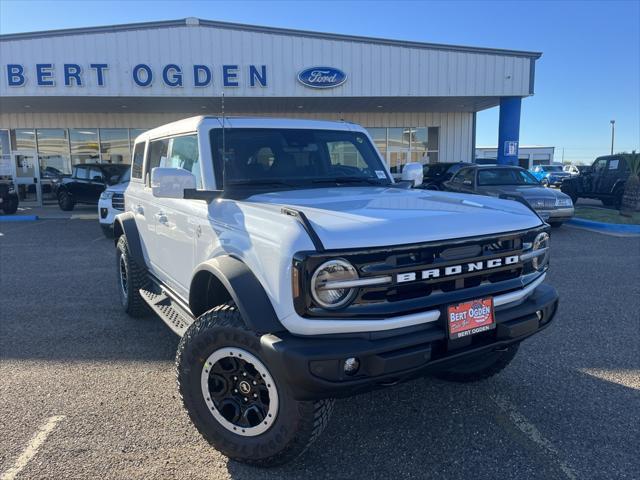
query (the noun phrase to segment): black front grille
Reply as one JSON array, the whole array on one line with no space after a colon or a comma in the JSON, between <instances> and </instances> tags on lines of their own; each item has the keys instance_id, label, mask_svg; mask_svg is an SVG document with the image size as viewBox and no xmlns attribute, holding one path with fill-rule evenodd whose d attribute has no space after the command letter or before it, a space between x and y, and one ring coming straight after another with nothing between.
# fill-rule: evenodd
<instances>
[{"instance_id":1,"label":"black front grille","mask_svg":"<svg viewBox=\"0 0 640 480\"><path fill-rule=\"evenodd\" d=\"M112 199L112 207L117 210L122 211L124 211L124 195L120 193L114 193Z\"/></svg>"},{"instance_id":2,"label":"black front grille","mask_svg":"<svg viewBox=\"0 0 640 480\"><path fill-rule=\"evenodd\" d=\"M293 265L299 270L301 295L294 301L297 313L307 316L361 317L384 317L415 312L478 296L493 295L519 288L522 276L531 273L529 264L523 265L519 259L526 243L531 243L540 229L498 235L442 242L355 251L313 253L297 255ZM354 302L345 309L329 312L314 305L309 290L311 276L317 267L329 258L345 258L355 266L361 278L385 276L390 276L392 280L387 284L360 288ZM432 270L437 271L437 276L425 273ZM403 275L408 275L410 279L405 281ZM451 270L446 272L448 266Z\"/></svg>"}]
</instances>

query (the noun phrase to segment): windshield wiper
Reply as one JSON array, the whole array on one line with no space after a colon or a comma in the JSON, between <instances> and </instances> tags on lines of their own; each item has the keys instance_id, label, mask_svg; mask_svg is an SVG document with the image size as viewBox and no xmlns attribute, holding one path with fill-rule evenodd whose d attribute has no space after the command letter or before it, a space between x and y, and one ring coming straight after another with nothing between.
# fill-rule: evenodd
<instances>
[{"instance_id":1,"label":"windshield wiper","mask_svg":"<svg viewBox=\"0 0 640 480\"><path fill-rule=\"evenodd\" d=\"M332 178L316 179L311 182L315 184L326 183L338 183L336 184L344 183L366 183L372 185L377 185L379 186L388 184L387 183L383 183L379 180L371 178L355 177L335 177L337 178Z\"/></svg>"}]
</instances>

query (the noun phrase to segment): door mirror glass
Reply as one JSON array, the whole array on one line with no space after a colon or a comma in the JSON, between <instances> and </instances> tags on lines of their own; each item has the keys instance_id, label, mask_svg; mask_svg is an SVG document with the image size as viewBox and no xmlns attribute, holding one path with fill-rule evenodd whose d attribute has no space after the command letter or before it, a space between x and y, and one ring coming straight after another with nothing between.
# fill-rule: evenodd
<instances>
[{"instance_id":1,"label":"door mirror glass","mask_svg":"<svg viewBox=\"0 0 640 480\"><path fill-rule=\"evenodd\" d=\"M151 176L151 183L152 193L154 197L163 198L170 198L183 199L185 189L196 189L196 177L189 171L179 168L165 168L157 167L152 169Z\"/></svg>"},{"instance_id":2,"label":"door mirror glass","mask_svg":"<svg viewBox=\"0 0 640 480\"><path fill-rule=\"evenodd\" d=\"M402 170L402 180L412 182L413 187L419 187L423 182L423 167L420 163L416 162L410 162L405 164Z\"/></svg>"}]
</instances>

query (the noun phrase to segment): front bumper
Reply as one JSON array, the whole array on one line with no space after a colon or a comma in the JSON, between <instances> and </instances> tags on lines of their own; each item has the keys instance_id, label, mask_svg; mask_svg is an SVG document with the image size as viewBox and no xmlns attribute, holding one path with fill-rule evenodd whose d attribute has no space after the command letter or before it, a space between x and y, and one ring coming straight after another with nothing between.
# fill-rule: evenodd
<instances>
[{"instance_id":1,"label":"front bumper","mask_svg":"<svg viewBox=\"0 0 640 480\"><path fill-rule=\"evenodd\" d=\"M104 199L100 198L98 204L99 224L107 226L112 226L115 220L115 216L122 212L113 208L111 199Z\"/></svg>"},{"instance_id":2,"label":"front bumper","mask_svg":"<svg viewBox=\"0 0 640 480\"><path fill-rule=\"evenodd\" d=\"M541 210L536 212L546 221L565 221L571 219L574 215L575 211L573 207L565 207L549 210Z\"/></svg>"},{"instance_id":3,"label":"front bumper","mask_svg":"<svg viewBox=\"0 0 640 480\"><path fill-rule=\"evenodd\" d=\"M440 321L392 331L300 337L287 333L276 335L268 334L261 337L261 346L266 359L277 377L283 379L296 399L305 400L349 396L415 378L462 361L473 361L473 357L522 340L547 327L552 321L557 310L558 296L554 288L543 283L523 302L514 306L496 307L496 329L455 340L448 340L445 323L446 315L441 315ZM356 356L360 362L360 368L355 376L348 376L341 370L344 359Z\"/></svg>"}]
</instances>

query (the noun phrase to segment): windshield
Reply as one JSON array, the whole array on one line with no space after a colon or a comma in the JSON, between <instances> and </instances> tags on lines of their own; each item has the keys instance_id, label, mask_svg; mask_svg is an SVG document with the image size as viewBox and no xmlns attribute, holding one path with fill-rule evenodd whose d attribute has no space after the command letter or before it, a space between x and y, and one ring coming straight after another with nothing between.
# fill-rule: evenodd
<instances>
[{"instance_id":1,"label":"windshield","mask_svg":"<svg viewBox=\"0 0 640 480\"><path fill-rule=\"evenodd\" d=\"M128 174L129 176L130 167L127 165L105 165L102 167L105 175L105 179L108 184L112 185L124 182L129 181Z\"/></svg>"},{"instance_id":2,"label":"windshield","mask_svg":"<svg viewBox=\"0 0 640 480\"><path fill-rule=\"evenodd\" d=\"M478 172L478 186L484 186L507 185L539 185L538 180L526 170L514 168L501 168L497 169L480 169Z\"/></svg>"},{"instance_id":3,"label":"windshield","mask_svg":"<svg viewBox=\"0 0 640 480\"><path fill-rule=\"evenodd\" d=\"M212 149L217 179L224 177L224 187L263 186L272 187L307 188L311 186L357 184L389 185L391 181L378 155L365 134L358 132L298 129L243 129L234 128L225 130L225 164L223 169L222 162L222 129L211 130Z\"/></svg>"}]
</instances>

